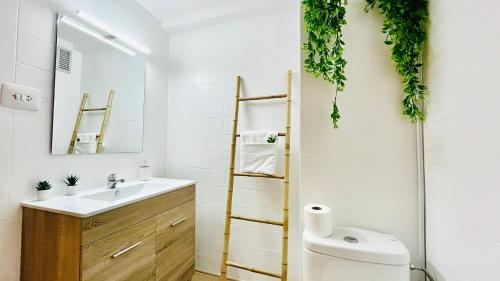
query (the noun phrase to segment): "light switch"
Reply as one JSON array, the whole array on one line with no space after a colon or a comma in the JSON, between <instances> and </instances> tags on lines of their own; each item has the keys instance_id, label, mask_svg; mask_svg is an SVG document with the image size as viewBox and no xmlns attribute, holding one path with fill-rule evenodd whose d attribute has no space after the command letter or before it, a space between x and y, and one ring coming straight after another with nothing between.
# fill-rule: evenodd
<instances>
[{"instance_id":1,"label":"light switch","mask_svg":"<svg viewBox=\"0 0 500 281\"><path fill-rule=\"evenodd\" d=\"M33 88L17 84L9 83L3 83L1 87L1 103L3 106L18 109L37 111L40 109L40 90Z\"/></svg>"}]
</instances>

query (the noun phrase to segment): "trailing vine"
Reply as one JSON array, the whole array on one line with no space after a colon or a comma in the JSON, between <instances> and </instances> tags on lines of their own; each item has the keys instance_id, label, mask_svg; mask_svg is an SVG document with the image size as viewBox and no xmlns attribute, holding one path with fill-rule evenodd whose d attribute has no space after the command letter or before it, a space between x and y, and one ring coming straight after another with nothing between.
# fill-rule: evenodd
<instances>
[{"instance_id":1,"label":"trailing vine","mask_svg":"<svg viewBox=\"0 0 500 281\"><path fill-rule=\"evenodd\" d=\"M408 116L411 121L423 120L425 116L422 107L425 101L426 93L426 88L419 78L419 73L422 66L420 59L423 52L426 35L426 29L428 21L428 0L366 0L367 4L365 8L365 12L369 12L377 6L382 14L385 16L382 31L386 35L385 44L392 46L392 58L396 65L396 70L402 77L404 85L404 95L402 103L403 114Z\"/></svg>"},{"instance_id":2,"label":"trailing vine","mask_svg":"<svg viewBox=\"0 0 500 281\"><path fill-rule=\"evenodd\" d=\"M332 106L331 118L334 127L338 129L338 124L340 117L340 112L337 103L338 94L344 90L346 80L345 69L347 62L343 57L344 47L345 44L342 39L342 26L346 24L346 9L344 0L303 0L305 29L308 35L308 41L303 45L306 52L305 66L305 70L317 77L322 76L323 79L335 85L335 94Z\"/></svg>"}]
</instances>

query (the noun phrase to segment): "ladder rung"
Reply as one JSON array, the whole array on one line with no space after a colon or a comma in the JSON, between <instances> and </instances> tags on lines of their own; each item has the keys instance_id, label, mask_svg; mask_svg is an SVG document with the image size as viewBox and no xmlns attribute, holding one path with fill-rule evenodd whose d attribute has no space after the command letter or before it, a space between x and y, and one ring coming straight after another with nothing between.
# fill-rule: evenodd
<instances>
[{"instance_id":1,"label":"ladder rung","mask_svg":"<svg viewBox=\"0 0 500 281\"><path fill-rule=\"evenodd\" d=\"M279 95L261 96L251 97L239 98L238 101L246 101L263 100L274 99L285 98L289 95L285 94L281 94Z\"/></svg>"},{"instance_id":2,"label":"ladder rung","mask_svg":"<svg viewBox=\"0 0 500 281\"><path fill-rule=\"evenodd\" d=\"M108 109L105 107L103 108L93 108L83 109L83 111L104 111Z\"/></svg>"},{"instance_id":3,"label":"ladder rung","mask_svg":"<svg viewBox=\"0 0 500 281\"><path fill-rule=\"evenodd\" d=\"M286 136L286 133L278 133L278 137L279 136L283 137ZM240 137L240 134L236 134L236 137Z\"/></svg>"},{"instance_id":4,"label":"ladder rung","mask_svg":"<svg viewBox=\"0 0 500 281\"><path fill-rule=\"evenodd\" d=\"M257 268L250 266L245 265L236 263L229 261L228 262L227 260L226 265L241 269L269 276L277 278L281 278L281 274L269 272L265 270Z\"/></svg>"},{"instance_id":5,"label":"ladder rung","mask_svg":"<svg viewBox=\"0 0 500 281\"><path fill-rule=\"evenodd\" d=\"M241 216L232 215L231 218L234 219L249 221L254 222L266 224L276 225L281 226L283 226L283 223L278 221L266 220L259 219L247 217Z\"/></svg>"},{"instance_id":6,"label":"ladder rung","mask_svg":"<svg viewBox=\"0 0 500 281\"><path fill-rule=\"evenodd\" d=\"M269 178L278 179L284 179L284 176L271 175L263 174L245 173L233 173L234 176L238 176L253 177Z\"/></svg>"}]
</instances>

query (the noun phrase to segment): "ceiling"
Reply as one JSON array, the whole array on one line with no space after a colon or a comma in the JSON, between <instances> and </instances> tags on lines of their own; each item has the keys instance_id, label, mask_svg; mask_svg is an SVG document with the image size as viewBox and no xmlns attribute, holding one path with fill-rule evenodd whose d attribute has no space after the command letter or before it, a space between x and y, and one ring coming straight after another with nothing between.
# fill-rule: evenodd
<instances>
[{"instance_id":1,"label":"ceiling","mask_svg":"<svg viewBox=\"0 0 500 281\"><path fill-rule=\"evenodd\" d=\"M136 0L136 2L160 20L164 29L168 31L173 31L177 29L182 29L188 26L203 24L207 22L211 22L218 18L225 18L229 16L234 16L240 14L265 9L291 0Z\"/></svg>"}]
</instances>

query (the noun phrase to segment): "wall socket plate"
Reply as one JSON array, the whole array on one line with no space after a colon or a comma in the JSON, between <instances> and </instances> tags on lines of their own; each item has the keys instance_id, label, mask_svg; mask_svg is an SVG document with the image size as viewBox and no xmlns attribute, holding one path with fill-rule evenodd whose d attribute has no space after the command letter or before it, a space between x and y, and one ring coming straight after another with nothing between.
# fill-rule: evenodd
<instances>
[{"instance_id":1,"label":"wall socket plate","mask_svg":"<svg viewBox=\"0 0 500 281\"><path fill-rule=\"evenodd\" d=\"M29 87L17 84L11 83L2 83L1 88L1 103L3 106L18 109L34 111L38 111L40 108L40 97L41 93L39 89Z\"/></svg>"}]
</instances>

